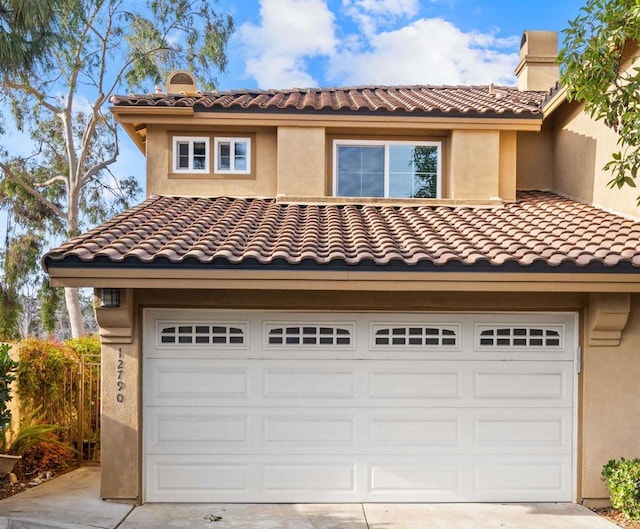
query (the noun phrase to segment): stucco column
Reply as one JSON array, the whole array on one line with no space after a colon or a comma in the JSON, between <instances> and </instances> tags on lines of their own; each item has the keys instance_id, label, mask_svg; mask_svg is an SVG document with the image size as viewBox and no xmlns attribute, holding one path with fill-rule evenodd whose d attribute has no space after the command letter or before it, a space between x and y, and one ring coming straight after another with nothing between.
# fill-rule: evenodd
<instances>
[{"instance_id":1,"label":"stucco column","mask_svg":"<svg viewBox=\"0 0 640 529\"><path fill-rule=\"evenodd\" d=\"M639 388L640 372L640 355L638 349L638 342L640 338L640 296L623 293L591 294L585 317L585 339L584 344L580 415L582 419L580 441L580 467L582 478L582 497L588 506L597 506L608 502L608 492L601 479L602 466L612 459L640 457L640 392Z\"/></svg>"},{"instance_id":2,"label":"stucco column","mask_svg":"<svg viewBox=\"0 0 640 529\"><path fill-rule=\"evenodd\" d=\"M133 291L120 289L120 306L116 308L101 308L100 303L100 289L97 289L95 301L97 321L100 327L100 336L102 349L101 404L101 496L106 499L133 500L140 500L140 484L141 452L139 432L140 403L139 392L140 368L140 344L134 332Z\"/></svg>"}]
</instances>

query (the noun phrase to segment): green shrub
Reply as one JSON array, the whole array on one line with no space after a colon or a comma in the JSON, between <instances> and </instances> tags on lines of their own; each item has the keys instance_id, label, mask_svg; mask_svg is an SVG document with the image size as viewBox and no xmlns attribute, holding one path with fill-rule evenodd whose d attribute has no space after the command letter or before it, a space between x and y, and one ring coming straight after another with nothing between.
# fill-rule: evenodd
<instances>
[{"instance_id":1,"label":"green shrub","mask_svg":"<svg viewBox=\"0 0 640 529\"><path fill-rule=\"evenodd\" d=\"M85 337L71 339L66 341L65 344L71 348L79 357L88 356L95 356L100 357L101 347L98 336L94 335L92 336L83 336Z\"/></svg>"},{"instance_id":2,"label":"green shrub","mask_svg":"<svg viewBox=\"0 0 640 529\"><path fill-rule=\"evenodd\" d=\"M11 388L11 384L16 378L15 372L18 366L17 362L12 359L9 353L10 347L8 344L0 344L0 440L4 438L12 418L11 410L8 408L8 404L12 399Z\"/></svg>"},{"instance_id":3,"label":"green shrub","mask_svg":"<svg viewBox=\"0 0 640 529\"><path fill-rule=\"evenodd\" d=\"M622 458L619 460L610 460L603 468L602 475L605 483L610 492L610 496L613 507L619 510L631 520L640 520L640 459L626 460Z\"/></svg>"},{"instance_id":4,"label":"green shrub","mask_svg":"<svg viewBox=\"0 0 640 529\"><path fill-rule=\"evenodd\" d=\"M51 424L44 424L42 416L35 416L39 409L34 412L26 416L21 422L17 432L9 445L4 448L8 454L21 456L26 452L38 444L44 442L54 442L61 445L61 443L52 440L51 434L57 430L59 430L59 426Z\"/></svg>"},{"instance_id":5,"label":"green shrub","mask_svg":"<svg viewBox=\"0 0 640 529\"><path fill-rule=\"evenodd\" d=\"M59 425L59 433L64 441L70 441L76 438L77 419L77 406L79 363L76 353L67 345L51 340L40 340L33 337L20 341L16 346L19 353L19 364L17 372L17 392L19 396L21 413L26 416L39 416L42 423Z\"/></svg>"}]
</instances>

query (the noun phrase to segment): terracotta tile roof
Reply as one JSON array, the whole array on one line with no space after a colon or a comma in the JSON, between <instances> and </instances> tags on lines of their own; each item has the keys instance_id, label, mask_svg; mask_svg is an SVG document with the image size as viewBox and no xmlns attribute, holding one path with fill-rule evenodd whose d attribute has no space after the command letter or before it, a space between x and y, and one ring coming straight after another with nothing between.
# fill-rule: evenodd
<instances>
[{"instance_id":1,"label":"terracotta tile roof","mask_svg":"<svg viewBox=\"0 0 640 529\"><path fill-rule=\"evenodd\" d=\"M549 92L521 91L512 87L478 86L415 86L361 86L342 88L323 88L272 90L247 90L204 92L193 95L169 94L117 95L111 97L110 102L115 106L193 107L194 111L225 112L299 112L303 113L330 112L391 113L406 114L495 116L540 117L543 103Z\"/></svg>"},{"instance_id":2,"label":"terracotta tile roof","mask_svg":"<svg viewBox=\"0 0 640 529\"><path fill-rule=\"evenodd\" d=\"M480 208L444 206L386 206L281 204L272 199L189 198L154 196L87 233L75 238L45 255L45 266L138 266L167 268L182 266L201 268L274 267L323 268L414 269L524 271L628 271L640 268L640 223L546 192L522 192L517 202L494 208Z\"/></svg>"}]
</instances>

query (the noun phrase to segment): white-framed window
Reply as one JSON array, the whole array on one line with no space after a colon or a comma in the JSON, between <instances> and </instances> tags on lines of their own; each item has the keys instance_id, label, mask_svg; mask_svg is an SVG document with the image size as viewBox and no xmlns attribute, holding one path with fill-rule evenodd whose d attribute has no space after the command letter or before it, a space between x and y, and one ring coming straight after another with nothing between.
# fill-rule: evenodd
<instances>
[{"instance_id":1,"label":"white-framed window","mask_svg":"<svg viewBox=\"0 0 640 529\"><path fill-rule=\"evenodd\" d=\"M334 173L334 195L346 197L430 198L441 198L441 170L442 144L438 142L416 142L365 140L335 140L333 145Z\"/></svg>"},{"instance_id":2,"label":"white-framed window","mask_svg":"<svg viewBox=\"0 0 640 529\"><path fill-rule=\"evenodd\" d=\"M270 323L265 321L265 348L318 347L339 347L354 348L355 325L348 323L335 324L326 322L321 324L315 324L307 322L277 322Z\"/></svg>"},{"instance_id":3,"label":"white-framed window","mask_svg":"<svg viewBox=\"0 0 640 529\"><path fill-rule=\"evenodd\" d=\"M209 172L209 138L205 137L174 137L173 144L173 168L175 172L205 173Z\"/></svg>"},{"instance_id":4,"label":"white-framed window","mask_svg":"<svg viewBox=\"0 0 640 529\"><path fill-rule=\"evenodd\" d=\"M245 137L241 138L219 137L215 137L215 173L249 174L251 171L251 139Z\"/></svg>"},{"instance_id":5,"label":"white-framed window","mask_svg":"<svg viewBox=\"0 0 640 529\"><path fill-rule=\"evenodd\" d=\"M247 345L248 325L242 322L205 322L201 321L195 322L162 321L157 323L158 347L173 347L210 346L228 348L232 347L243 348Z\"/></svg>"}]
</instances>

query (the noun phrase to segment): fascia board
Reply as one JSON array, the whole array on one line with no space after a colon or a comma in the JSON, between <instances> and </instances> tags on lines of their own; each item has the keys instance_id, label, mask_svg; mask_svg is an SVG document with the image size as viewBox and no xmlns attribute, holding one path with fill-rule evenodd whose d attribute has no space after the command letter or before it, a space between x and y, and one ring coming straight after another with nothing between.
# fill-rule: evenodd
<instances>
[{"instance_id":1,"label":"fascia board","mask_svg":"<svg viewBox=\"0 0 640 529\"><path fill-rule=\"evenodd\" d=\"M228 270L181 270L119 269L57 268L53 266L48 269L53 286L86 287L141 288L175 288L261 290L271 290L276 283L279 290L340 290L443 291L462 292L467 291L486 292L490 291L525 292L640 292L640 276L632 273L531 273L451 272L406 272L310 271L292 272L282 271Z\"/></svg>"}]
</instances>

